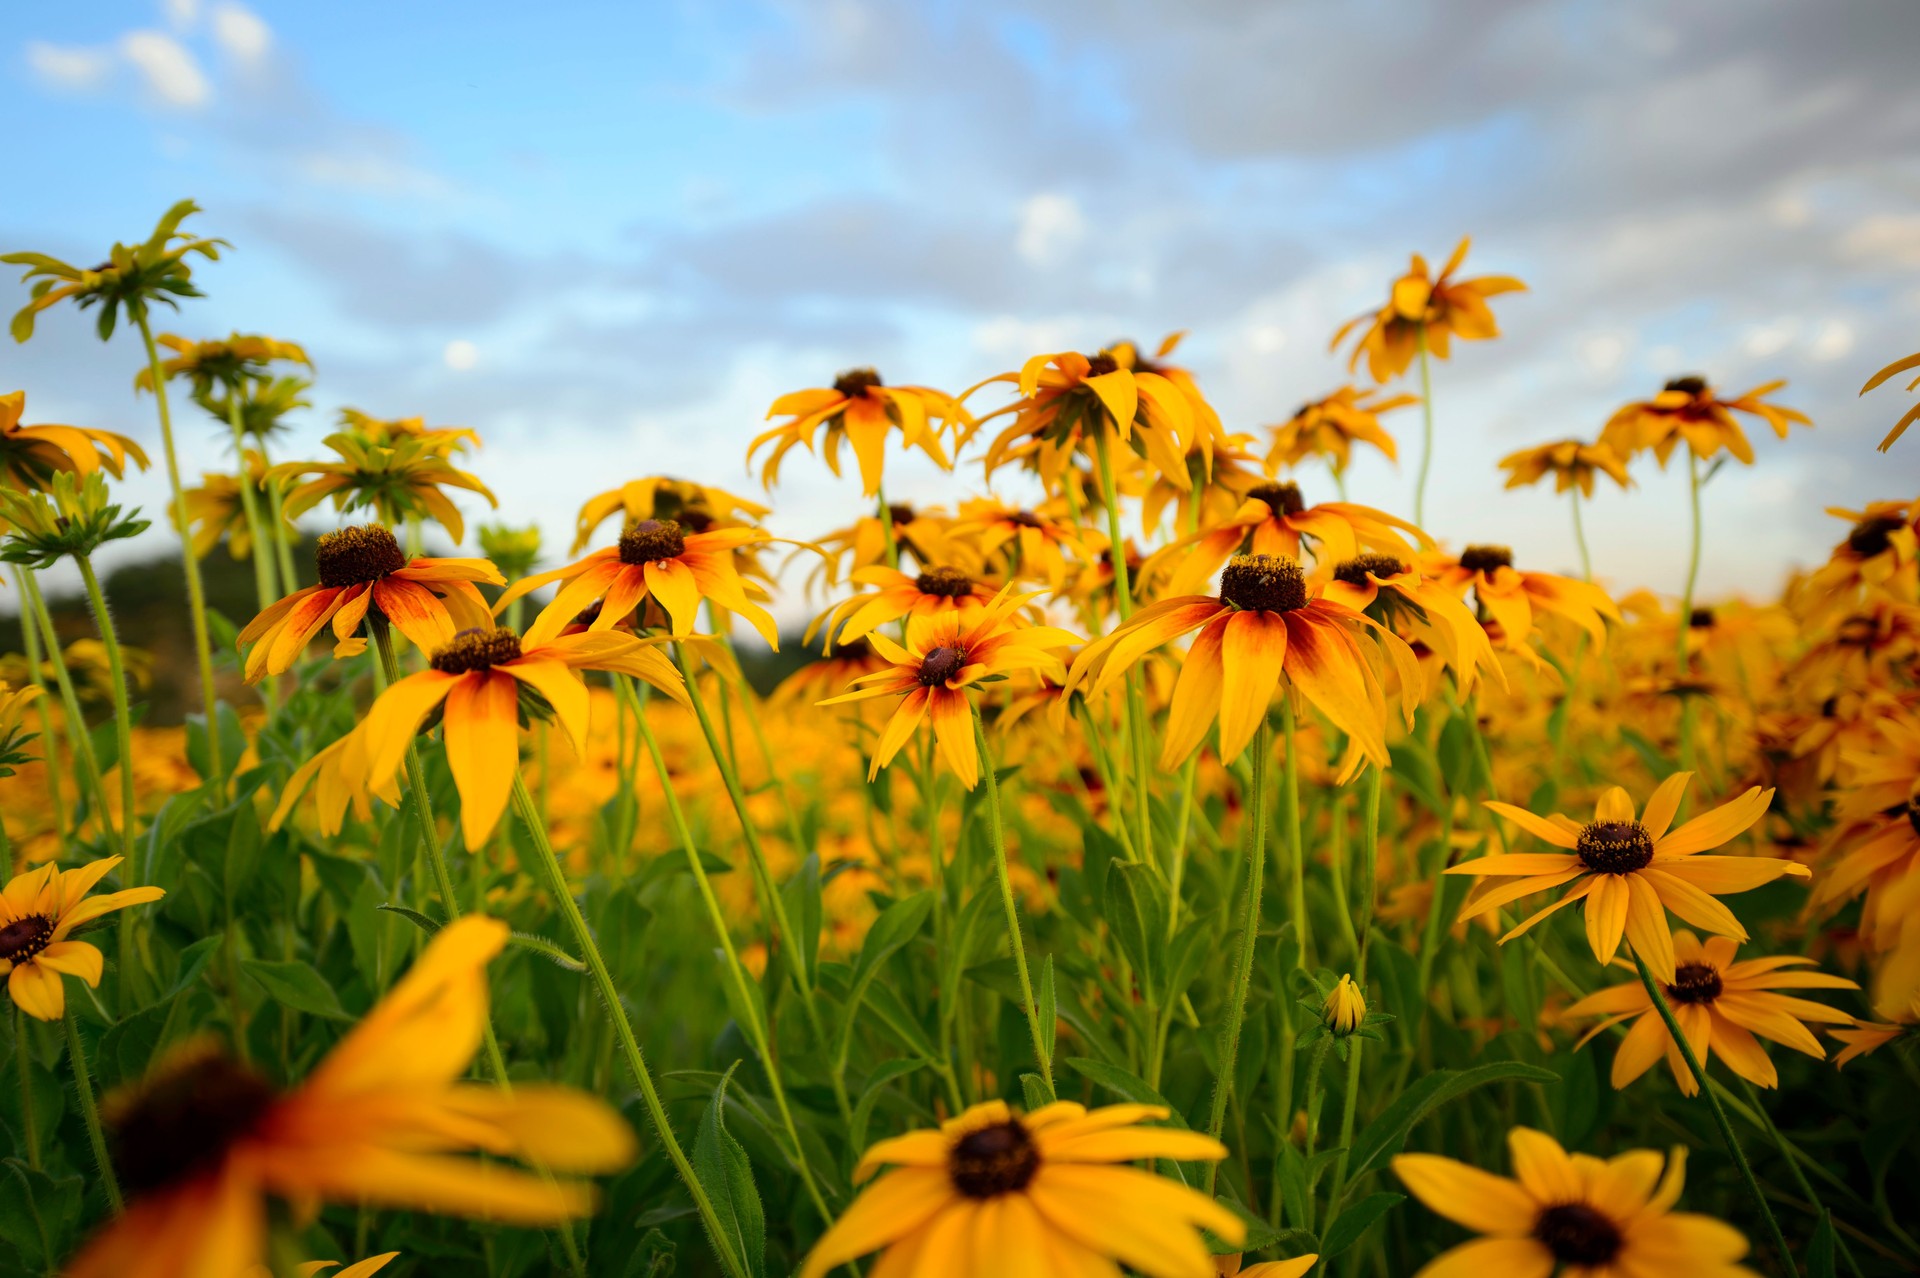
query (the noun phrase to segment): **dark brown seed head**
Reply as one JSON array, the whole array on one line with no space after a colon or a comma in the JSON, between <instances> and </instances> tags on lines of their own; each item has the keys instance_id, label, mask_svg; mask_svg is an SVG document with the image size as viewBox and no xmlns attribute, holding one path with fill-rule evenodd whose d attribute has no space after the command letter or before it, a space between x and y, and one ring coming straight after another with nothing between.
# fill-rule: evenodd
<instances>
[{"instance_id":1,"label":"dark brown seed head","mask_svg":"<svg viewBox=\"0 0 1920 1278\"><path fill-rule=\"evenodd\" d=\"M716 519L710 510L699 506L690 506L682 509L675 518L685 532L696 534L705 532L712 528Z\"/></svg>"},{"instance_id":2,"label":"dark brown seed head","mask_svg":"<svg viewBox=\"0 0 1920 1278\"><path fill-rule=\"evenodd\" d=\"M1339 563L1334 572L1335 580L1358 587L1364 587L1370 584L1369 575L1383 578L1395 576L1405 571L1405 564L1394 556L1378 554L1367 554Z\"/></svg>"},{"instance_id":3,"label":"dark brown seed head","mask_svg":"<svg viewBox=\"0 0 1920 1278\"><path fill-rule=\"evenodd\" d=\"M1118 371L1119 366L1115 357L1107 352L1102 352L1089 359L1089 367L1086 374L1087 378L1102 376Z\"/></svg>"},{"instance_id":4,"label":"dark brown seed head","mask_svg":"<svg viewBox=\"0 0 1920 1278\"><path fill-rule=\"evenodd\" d=\"M1916 835L1920 837L1920 780L1916 782L1909 794L1905 807L1907 817Z\"/></svg>"},{"instance_id":5,"label":"dark brown seed head","mask_svg":"<svg viewBox=\"0 0 1920 1278\"><path fill-rule=\"evenodd\" d=\"M435 671L457 674L488 670L497 665L517 659L522 655L519 636L508 628L497 628L490 630L471 629L458 633L452 641L432 654L430 664Z\"/></svg>"},{"instance_id":6,"label":"dark brown seed head","mask_svg":"<svg viewBox=\"0 0 1920 1278\"><path fill-rule=\"evenodd\" d=\"M1711 608L1702 607L1691 610L1688 621L1689 629L1711 629L1715 624L1715 615Z\"/></svg>"},{"instance_id":7,"label":"dark brown seed head","mask_svg":"<svg viewBox=\"0 0 1920 1278\"><path fill-rule=\"evenodd\" d=\"M1587 824L1578 834L1575 851L1584 864L1593 872L1616 875L1629 874L1644 868L1651 862L1653 855L1653 842L1645 827L1639 821L1604 821Z\"/></svg>"},{"instance_id":8,"label":"dark brown seed head","mask_svg":"<svg viewBox=\"0 0 1920 1278\"><path fill-rule=\"evenodd\" d=\"M966 663L966 652L958 647L940 646L932 649L923 658L918 676L921 685L927 687L941 686L957 676Z\"/></svg>"},{"instance_id":9,"label":"dark brown seed head","mask_svg":"<svg viewBox=\"0 0 1920 1278\"><path fill-rule=\"evenodd\" d=\"M1511 548L1504 545L1482 544L1468 546L1461 553L1458 562L1462 568L1478 573L1491 573L1500 568L1511 568L1513 560Z\"/></svg>"},{"instance_id":10,"label":"dark brown seed head","mask_svg":"<svg viewBox=\"0 0 1920 1278\"><path fill-rule=\"evenodd\" d=\"M53 920L41 915L28 915L0 927L0 958L18 964L28 961L45 949L51 940L55 925Z\"/></svg>"},{"instance_id":11,"label":"dark brown seed head","mask_svg":"<svg viewBox=\"0 0 1920 1278\"><path fill-rule=\"evenodd\" d=\"M1722 979L1718 970L1708 963L1690 962L1677 965L1675 980L1665 988L1671 1002L1682 1004L1712 1003L1722 993Z\"/></svg>"},{"instance_id":12,"label":"dark brown seed head","mask_svg":"<svg viewBox=\"0 0 1920 1278\"><path fill-rule=\"evenodd\" d=\"M1623 1240L1620 1230L1609 1218L1596 1209L1584 1203L1567 1203L1546 1208L1538 1215L1533 1232L1534 1238L1551 1251L1558 1262L1568 1266L1599 1266L1608 1264L1622 1248Z\"/></svg>"},{"instance_id":13,"label":"dark brown seed head","mask_svg":"<svg viewBox=\"0 0 1920 1278\"><path fill-rule=\"evenodd\" d=\"M1700 375L1688 375L1669 380L1664 387L1665 391L1683 393L1697 398L1706 391L1708 384L1706 378Z\"/></svg>"},{"instance_id":14,"label":"dark brown seed head","mask_svg":"<svg viewBox=\"0 0 1920 1278\"><path fill-rule=\"evenodd\" d=\"M871 368L858 368L839 373L833 384L833 389L838 393L849 398L864 396L870 389L884 385L879 373Z\"/></svg>"},{"instance_id":15,"label":"dark brown seed head","mask_svg":"<svg viewBox=\"0 0 1920 1278\"><path fill-rule=\"evenodd\" d=\"M650 519L634 522L624 530L619 543L619 559L627 565L639 565L677 557L685 551L685 536L681 523L671 519Z\"/></svg>"},{"instance_id":16,"label":"dark brown seed head","mask_svg":"<svg viewBox=\"0 0 1920 1278\"><path fill-rule=\"evenodd\" d=\"M896 525L902 525L912 522L915 517L914 509L910 505L902 503L889 504L888 511L890 522Z\"/></svg>"},{"instance_id":17,"label":"dark brown seed head","mask_svg":"<svg viewBox=\"0 0 1920 1278\"><path fill-rule=\"evenodd\" d=\"M1309 600L1303 571L1297 561L1288 557L1255 554L1233 556L1222 575L1220 600L1236 609L1280 613L1302 608Z\"/></svg>"},{"instance_id":18,"label":"dark brown seed head","mask_svg":"<svg viewBox=\"0 0 1920 1278\"><path fill-rule=\"evenodd\" d=\"M948 1167L951 1183L962 1195L977 1199L988 1199L1025 1189L1040 1167L1039 1151L1024 1125L1016 1118L969 1132L955 1143L949 1152Z\"/></svg>"},{"instance_id":19,"label":"dark brown seed head","mask_svg":"<svg viewBox=\"0 0 1920 1278\"><path fill-rule=\"evenodd\" d=\"M1008 522L1020 527L1036 529L1043 529L1047 526L1039 517L1030 511L1022 509L1005 516Z\"/></svg>"},{"instance_id":20,"label":"dark brown seed head","mask_svg":"<svg viewBox=\"0 0 1920 1278\"><path fill-rule=\"evenodd\" d=\"M1864 559L1873 558L1887 552L1891 547L1891 535L1904 526L1904 521L1894 516L1875 516L1862 521L1853 528L1847 539L1847 547L1857 556Z\"/></svg>"},{"instance_id":21,"label":"dark brown seed head","mask_svg":"<svg viewBox=\"0 0 1920 1278\"><path fill-rule=\"evenodd\" d=\"M1300 514L1305 508L1304 499L1298 484L1290 481L1256 486L1247 493L1248 498L1265 502L1276 516L1290 516Z\"/></svg>"},{"instance_id":22,"label":"dark brown seed head","mask_svg":"<svg viewBox=\"0 0 1920 1278\"><path fill-rule=\"evenodd\" d=\"M108 1103L107 1114L112 1161L128 1194L139 1195L171 1187L217 1169L233 1145L249 1134L272 1106L276 1095L266 1080L214 1049L179 1056L134 1092Z\"/></svg>"},{"instance_id":23,"label":"dark brown seed head","mask_svg":"<svg viewBox=\"0 0 1920 1278\"><path fill-rule=\"evenodd\" d=\"M408 560L390 530L375 524L348 528L319 536L315 556L319 582L322 587L337 588L376 581L405 567Z\"/></svg>"},{"instance_id":24,"label":"dark brown seed head","mask_svg":"<svg viewBox=\"0 0 1920 1278\"><path fill-rule=\"evenodd\" d=\"M972 576L960 569L944 566L935 566L920 573L916 580L916 588L921 594L947 598L960 598L973 593L974 583Z\"/></svg>"}]
</instances>

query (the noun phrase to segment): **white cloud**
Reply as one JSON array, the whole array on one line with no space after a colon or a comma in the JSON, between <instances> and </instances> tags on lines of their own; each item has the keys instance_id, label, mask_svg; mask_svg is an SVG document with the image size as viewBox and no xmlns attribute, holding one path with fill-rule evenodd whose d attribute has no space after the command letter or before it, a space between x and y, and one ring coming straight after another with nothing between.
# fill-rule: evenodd
<instances>
[{"instance_id":1,"label":"white cloud","mask_svg":"<svg viewBox=\"0 0 1920 1278\"><path fill-rule=\"evenodd\" d=\"M1909 267L1920 267L1920 215L1902 214L1877 214L1863 219L1846 234L1841 243L1843 252L1857 259L1869 259Z\"/></svg>"},{"instance_id":2,"label":"white cloud","mask_svg":"<svg viewBox=\"0 0 1920 1278\"><path fill-rule=\"evenodd\" d=\"M271 45L272 37L268 23L240 3L222 3L213 13L212 21L214 38L229 56L242 63L256 63L262 59Z\"/></svg>"},{"instance_id":3,"label":"white cloud","mask_svg":"<svg viewBox=\"0 0 1920 1278\"><path fill-rule=\"evenodd\" d=\"M1810 345L1810 353L1816 360L1829 361L1845 358L1855 347L1855 334L1851 325L1842 319L1831 319L1825 322Z\"/></svg>"},{"instance_id":4,"label":"white cloud","mask_svg":"<svg viewBox=\"0 0 1920 1278\"><path fill-rule=\"evenodd\" d=\"M300 176L318 185L356 189L388 194L438 198L448 195L453 188L446 179L384 155L346 150L319 150L300 155L296 161Z\"/></svg>"},{"instance_id":5,"label":"white cloud","mask_svg":"<svg viewBox=\"0 0 1920 1278\"><path fill-rule=\"evenodd\" d=\"M1022 207L1015 247L1021 257L1033 265L1050 265L1077 242L1085 232L1085 220L1078 203L1070 196L1043 192L1028 199Z\"/></svg>"},{"instance_id":6,"label":"white cloud","mask_svg":"<svg viewBox=\"0 0 1920 1278\"><path fill-rule=\"evenodd\" d=\"M444 362L448 368L457 371L467 371L476 367L479 361L479 350L473 342L463 339L456 339L446 344L443 354Z\"/></svg>"},{"instance_id":7,"label":"white cloud","mask_svg":"<svg viewBox=\"0 0 1920 1278\"><path fill-rule=\"evenodd\" d=\"M1272 354L1282 350L1287 345L1288 335L1285 329L1275 323L1255 323L1246 327L1244 337L1250 350L1257 354Z\"/></svg>"},{"instance_id":8,"label":"white cloud","mask_svg":"<svg viewBox=\"0 0 1920 1278\"><path fill-rule=\"evenodd\" d=\"M129 33L120 40L120 50L123 56L138 69L151 93L165 104L182 108L194 108L204 105L212 96L211 85L191 53L175 39L158 31L142 30Z\"/></svg>"},{"instance_id":9,"label":"white cloud","mask_svg":"<svg viewBox=\"0 0 1920 1278\"><path fill-rule=\"evenodd\" d=\"M1600 332L1584 336L1579 343L1579 356L1583 364L1594 374L1611 374L1620 367L1629 349L1630 337L1614 332Z\"/></svg>"},{"instance_id":10,"label":"white cloud","mask_svg":"<svg viewBox=\"0 0 1920 1278\"><path fill-rule=\"evenodd\" d=\"M163 0L161 6L170 24L176 31L185 32L191 29L198 20L200 6L198 0Z\"/></svg>"},{"instance_id":11,"label":"white cloud","mask_svg":"<svg viewBox=\"0 0 1920 1278\"><path fill-rule=\"evenodd\" d=\"M26 57L31 70L44 82L55 87L70 90L87 90L97 87L111 70L111 54L105 49L77 46L61 46L33 40L26 46Z\"/></svg>"}]
</instances>

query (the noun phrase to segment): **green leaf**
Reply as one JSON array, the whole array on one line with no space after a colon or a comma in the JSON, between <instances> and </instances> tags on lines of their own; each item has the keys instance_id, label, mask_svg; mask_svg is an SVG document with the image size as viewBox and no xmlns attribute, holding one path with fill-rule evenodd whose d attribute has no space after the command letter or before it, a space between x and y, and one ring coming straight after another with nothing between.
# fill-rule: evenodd
<instances>
[{"instance_id":1,"label":"green leaf","mask_svg":"<svg viewBox=\"0 0 1920 1278\"><path fill-rule=\"evenodd\" d=\"M790 939L788 958L798 967L803 986L810 989L815 985L814 974L823 922L822 883L818 854L809 854L799 871L783 890L789 920L798 935Z\"/></svg>"},{"instance_id":2,"label":"green leaf","mask_svg":"<svg viewBox=\"0 0 1920 1278\"><path fill-rule=\"evenodd\" d=\"M1424 1075L1399 1096L1356 1138L1353 1151L1353 1180L1375 1170L1400 1149L1411 1130L1437 1108L1482 1085L1506 1080L1546 1084L1558 1081L1558 1074L1516 1061L1491 1062L1465 1071L1439 1070Z\"/></svg>"},{"instance_id":3,"label":"green leaf","mask_svg":"<svg viewBox=\"0 0 1920 1278\"><path fill-rule=\"evenodd\" d=\"M1049 1061L1054 1054L1058 1023L1056 983L1052 956L1048 955L1043 960L1037 1004L1037 1014L1043 1047Z\"/></svg>"},{"instance_id":4,"label":"green leaf","mask_svg":"<svg viewBox=\"0 0 1920 1278\"><path fill-rule=\"evenodd\" d=\"M1371 1227L1390 1210L1407 1199L1405 1195L1391 1192L1373 1193L1344 1211L1328 1225L1323 1235L1322 1258L1336 1256L1358 1242Z\"/></svg>"},{"instance_id":5,"label":"green leaf","mask_svg":"<svg viewBox=\"0 0 1920 1278\"><path fill-rule=\"evenodd\" d=\"M1133 968L1140 988L1153 1006L1163 1006L1166 966L1167 899L1153 867L1131 862L1119 862L1108 867L1104 914L1115 940Z\"/></svg>"},{"instance_id":6,"label":"green leaf","mask_svg":"<svg viewBox=\"0 0 1920 1278\"><path fill-rule=\"evenodd\" d=\"M13 1246L19 1258L36 1257L39 1266L50 1273L69 1248L81 1208L84 1183L80 1175L68 1176L57 1180L16 1158L4 1160L15 1192L0 1193L0 1237Z\"/></svg>"},{"instance_id":7,"label":"green leaf","mask_svg":"<svg viewBox=\"0 0 1920 1278\"><path fill-rule=\"evenodd\" d=\"M867 1078L863 1092L853 1111L848 1144L852 1149L865 1149L868 1144L867 1134L873 1111L884 1094L888 1084L926 1067L927 1063L924 1059L895 1059L883 1063Z\"/></svg>"},{"instance_id":8,"label":"green leaf","mask_svg":"<svg viewBox=\"0 0 1920 1278\"><path fill-rule=\"evenodd\" d=\"M378 909L397 915L408 920L430 937L438 932L445 924L423 913L404 906L384 903L379 905Z\"/></svg>"},{"instance_id":9,"label":"green leaf","mask_svg":"<svg viewBox=\"0 0 1920 1278\"><path fill-rule=\"evenodd\" d=\"M745 1149L725 1128L724 1117L726 1090L737 1065L730 1067L715 1088L697 1133L692 1159L696 1176L713 1204L723 1236L754 1278L765 1278L765 1214Z\"/></svg>"},{"instance_id":10,"label":"green leaf","mask_svg":"<svg viewBox=\"0 0 1920 1278\"><path fill-rule=\"evenodd\" d=\"M932 912L936 900L930 889L901 899L891 904L878 915L869 929L854 969L854 987L856 1001L860 990L887 959L917 936Z\"/></svg>"},{"instance_id":11,"label":"green leaf","mask_svg":"<svg viewBox=\"0 0 1920 1278\"><path fill-rule=\"evenodd\" d=\"M1174 1125L1185 1129L1187 1125L1178 1108L1139 1077L1121 1068L1088 1058L1073 1057L1065 1059L1063 1063L1087 1079L1114 1092L1129 1101L1167 1108L1170 1112L1169 1121Z\"/></svg>"},{"instance_id":12,"label":"green leaf","mask_svg":"<svg viewBox=\"0 0 1920 1278\"><path fill-rule=\"evenodd\" d=\"M908 1009L896 991L884 982L871 986L866 999L866 1005L901 1042L907 1049L932 1062L939 1062L940 1054L915 1015Z\"/></svg>"},{"instance_id":13,"label":"green leaf","mask_svg":"<svg viewBox=\"0 0 1920 1278\"><path fill-rule=\"evenodd\" d=\"M1808 1244L1806 1255L1806 1270L1808 1278L1835 1278L1836 1236L1830 1213L1822 1208L1818 1225Z\"/></svg>"},{"instance_id":14,"label":"green leaf","mask_svg":"<svg viewBox=\"0 0 1920 1278\"><path fill-rule=\"evenodd\" d=\"M334 990L312 966L297 960L283 961L244 959L241 964L243 970L265 988L276 1001L307 1014L343 1021L352 1019L342 1007Z\"/></svg>"}]
</instances>

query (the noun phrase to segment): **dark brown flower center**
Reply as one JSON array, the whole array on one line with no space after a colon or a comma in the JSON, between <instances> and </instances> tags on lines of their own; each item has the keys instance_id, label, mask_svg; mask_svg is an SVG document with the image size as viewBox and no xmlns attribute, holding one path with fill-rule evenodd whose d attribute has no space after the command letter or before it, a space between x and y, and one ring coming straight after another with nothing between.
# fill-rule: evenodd
<instances>
[{"instance_id":1,"label":"dark brown flower center","mask_svg":"<svg viewBox=\"0 0 1920 1278\"><path fill-rule=\"evenodd\" d=\"M1086 377L1090 378L1111 374L1119 369L1118 361L1112 354L1103 351L1089 359L1089 365Z\"/></svg>"},{"instance_id":2,"label":"dark brown flower center","mask_svg":"<svg viewBox=\"0 0 1920 1278\"><path fill-rule=\"evenodd\" d=\"M927 687L941 686L958 675L966 661L966 652L958 647L940 646L932 649L923 657L918 677L921 684Z\"/></svg>"},{"instance_id":3,"label":"dark brown flower center","mask_svg":"<svg viewBox=\"0 0 1920 1278\"><path fill-rule=\"evenodd\" d=\"M936 566L925 570L916 578L916 588L921 594L947 598L959 598L972 594L974 587L973 577L960 569L944 566Z\"/></svg>"},{"instance_id":4,"label":"dark brown flower center","mask_svg":"<svg viewBox=\"0 0 1920 1278\"><path fill-rule=\"evenodd\" d=\"M877 371L871 368L857 368L840 373L833 384L833 389L838 393L849 398L863 397L870 389L882 386L883 382Z\"/></svg>"},{"instance_id":5,"label":"dark brown flower center","mask_svg":"<svg viewBox=\"0 0 1920 1278\"><path fill-rule=\"evenodd\" d=\"M1039 1152L1026 1128L1016 1118L972 1131L959 1139L949 1152L948 1167L951 1183L963 1196L986 1199L1021 1190L1030 1182L1040 1166Z\"/></svg>"},{"instance_id":6,"label":"dark brown flower center","mask_svg":"<svg viewBox=\"0 0 1920 1278\"><path fill-rule=\"evenodd\" d=\"M1722 979L1718 970L1709 964L1701 962L1689 962L1676 965L1675 980L1666 987L1666 993L1672 1002L1683 1004L1711 1003L1721 995Z\"/></svg>"},{"instance_id":7,"label":"dark brown flower center","mask_svg":"<svg viewBox=\"0 0 1920 1278\"><path fill-rule=\"evenodd\" d=\"M901 503L889 504L888 511L890 522L896 525L910 524L916 516L913 508L909 505Z\"/></svg>"},{"instance_id":8,"label":"dark brown flower center","mask_svg":"<svg viewBox=\"0 0 1920 1278\"><path fill-rule=\"evenodd\" d=\"M1870 559L1885 553L1891 548L1891 535L1904 526L1904 521L1894 516L1875 516L1862 521L1854 527L1847 539L1848 548L1856 555L1864 559Z\"/></svg>"},{"instance_id":9,"label":"dark brown flower center","mask_svg":"<svg viewBox=\"0 0 1920 1278\"><path fill-rule=\"evenodd\" d=\"M1475 573L1491 573L1500 568L1511 568L1513 560L1511 548L1499 544L1469 545L1461 553L1458 562L1461 567Z\"/></svg>"},{"instance_id":10,"label":"dark brown flower center","mask_svg":"<svg viewBox=\"0 0 1920 1278\"><path fill-rule=\"evenodd\" d=\"M1690 613L1688 621L1689 629L1711 629L1715 624L1715 616L1712 608L1694 608Z\"/></svg>"},{"instance_id":11,"label":"dark brown flower center","mask_svg":"<svg viewBox=\"0 0 1920 1278\"><path fill-rule=\"evenodd\" d=\"M174 1186L217 1168L231 1147L248 1134L272 1106L276 1095L268 1083L250 1070L214 1051L183 1058L118 1104L109 1104L111 1158L129 1195L137 1195Z\"/></svg>"},{"instance_id":12,"label":"dark brown flower center","mask_svg":"<svg viewBox=\"0 0 1920 1278\"><path fill-rule=\"evenodd\" d=\"M1369 575L1382 578L1395 576L1405 571L1405 564L1394 556L1378 554L1367 554L1339 563L1334 572L1334 577L1341 582L1358 587L1364 587L1370 584Z\"/></svg>"},{"instance_id":13,"label":"dark brown flower center","mask_svg":"<svg viewBox=\"0 0 1920 1278\"><path fill-rule=\"evenodd\" d=\"M1047 525L1033 512L1022 509L1004 516L1008 522L1020 527L1036 529L1044 529Z\"/></svg>"},{"instance_id":14,"label":"dark brown flower center","mask_svg":"<svg viewBox=\"0 0 1920 1278\"><path fill-rule=\"evenodd\" d=\"M1619 1229L1610 1219L1596 1209L1584 1203L1567 1203L1546 1208L1538 1215L1533 1232L1535 1239L1550 1250L1559 1263L1571 1266L1596 1266L1608 1264L1621 1249L1623 1239Z\"/></svg>"},{"instance_id":15,"label":"dark brown flower center","mask_svg":"<svg viewBox=\"0 0 1920 1278\"><path fill-rule=\"evenodd\" d=\"M50 943L54 929L54 921L43 915L27 915L0 928L0 958L18 964L32 959Z\"/></svg>"},{"instance_id":16,"label":"dark brown flower center","mask_svg":"<svg viewBox=\"0 0 1920 1278\"><path fill-rule=\"evenodd\" d=\"M1586 825L1577 836L1576 853L1585 865L1594 872L1617 875L1632 873L1646 867L1653 858L1653 842L1644 826L1639 821L1598 821Z\"/></svg>"},{"instance_id":17,"label":"dark brown flower center","mask_svg":"<svg viewBox=\"0 0 1920 1278\"><path fill-rule=\"evenodd\" d=\"M681 523L672 519L650 519L634 522L624 530L619 543L619 559L627 565L639 565L677 557L685 551L685 537Z\"/></svg>"},{"instance_id":18,"label":"dark brown flower center","mask_svg":"<svg viewBox=\"0 0 1920 1278\"><path fill-rule=\"evenodd\" d=\"M1680 392L1697 398L1707 390L1708 384L1706 378L1700 375L1687 375L1667 381L1663 389L1670 392Z\"/></svg>"},{"instance_id":19,"label":"dark brown flower center","mask_svg":"<svg viewBox=\"0 0 1920 1278\"><path fill-rule=\"evenodd\" d=\"M1222 575L1219 599L1236 609L1280 613L1305 607L1308 597L1304 574L1298 562L1288 557L1254 554L1233 556Z\"/></svg>"},{"instance_id":20,"label":"dark brown flower center","mask_svg":"<svg viewBox=\"0 0 1920 1278\"><path fill-rule=\"evenodd\" d=\"M1920 837L1920 782L1916 782L1907 799L1905 809L1907 817L1916 835Z\"/></svg>"},{"instance_id":21,"label":"dark brown flower center","mask_svg":"<svg viewBox=\"0 0 1920 1278\"><path fill-rule=\"evenodd\" d=\"M496 628L491 630L470 629L458 633L452 641L432 654L430 662L432 669L446 673L460 674L488 670L497 665L518 659L522 654L519 635L507 628Z\"/></svg>"},{"instance_id":22,"label":"dark brown flower center","mask_svg":"<svg viewBox=\"0 0 1920 1278\"><path fill-rule=\"evenodd\" d=\"M699 506L689 506L681 510L675 518L685 531L697 534L705 532L712 528L716 518L710 510Z\"/></svg>"},{"instance_id":23,"label":"dark brown flower center","mask_svg":"<svg viewBox=\"0 0 1920 1278\"><path fill-rule=\"evenodd\" d=\"M861 637L842 643L835 648L833 654L834 659L852 663L863 662L872 656L873 649L867 638Z\"/></svg>"},{"instance_id":24,"label":"dark brown flower center","mask_svg":"<svg viewBox=\"0 0 1920 1278\"><path fill-rule=\"evenodd\" d=\"M1258 485L1247 493L1248 497L1266 503L1276 516L1290 516L1300 514L1305 508L1304 499L1298 484L1291 482Z\"/></svg>"},{"instance_id":25,"label":"dark brown flower center","mask_svg":"<svg viewBox=\"0 0 1920 1278\"><path fill-rule=\"evenodd\" d=\"M317 541L315 560L320 586L336 588L376 581L405 567L409 561L389 529L377 525L366 525L322 534Z\"/></svg>"}]
</instances>

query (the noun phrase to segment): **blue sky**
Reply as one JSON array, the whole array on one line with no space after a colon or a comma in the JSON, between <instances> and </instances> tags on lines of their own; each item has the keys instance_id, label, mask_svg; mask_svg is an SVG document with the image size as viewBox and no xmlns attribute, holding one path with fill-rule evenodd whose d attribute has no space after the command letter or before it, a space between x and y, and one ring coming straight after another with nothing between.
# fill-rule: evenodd
<instances>
[{"instance_id":1,"label":"blue sky","mask_svg":"<svg viewBox=\"0 0 1920 1278\"><path fill-rule=\"evenodd\" d=\"M1920 97L1907 64L1920 24L1912 4L1495 2L857 3L275 4L15 1L0 11L0 78L10 165L0 244L90 260L188 194L236 251L200 274L210 296L164 324L187 335L257 330L305 342L320 366L316 407L283 452L312 453L340 405L480 428L488 442L474 463L514 521L540 520L557 555L580 500L631 476L673 472L753 493L741 456L773 396L872 363L891 379L960 388L1037 352L1191 329L1186 356L1232 429L1257 428L1347 379L1325 341L1343 318L1376 303L1413 248L1438 259L1471 232L1470 273L1517 273L1533 291L1501 300L1502 341L1462 347L1435 373L1439 452L1427 523L1447 541L1511 541L1528 567L1572 566L1566 508L1545 490L1504 494L1493 461L1514 447L1597 430L1613 406L1692 371L1734 390L1780 376L1817 426L1782 445L1761 429L1755 469L1725 472L1709 487L1708 589L1769 592L1791 565L1819 560L1842 530L1820 507L1911 494L1920 465L1874 454L1900 393L1853 398L1868 372L1920 345ZM28 389L28 419L104 426L153 439L151 408L127 390L139 353L67 314L0 356L0 382ZM1617 589L1678 587L1685 512L1680 477L1644 469L1634 493L1604 495L1588 520L1600 572ZM806 536L846 522L861 503L857 489L796 458L777 493L776 529ZM1407 511L1417 420L1400 414L1403 465L1362 464L1354 497ZM973 465L951 478L908 466L889 479L901 497L951 500L982 487ZM189 419L181 431L190 473L226 464L216 434ZM152 475L130 486L158 514L165 485ZM0 279L0 310L25 296Z\"/></svg>"}]
</instances>

